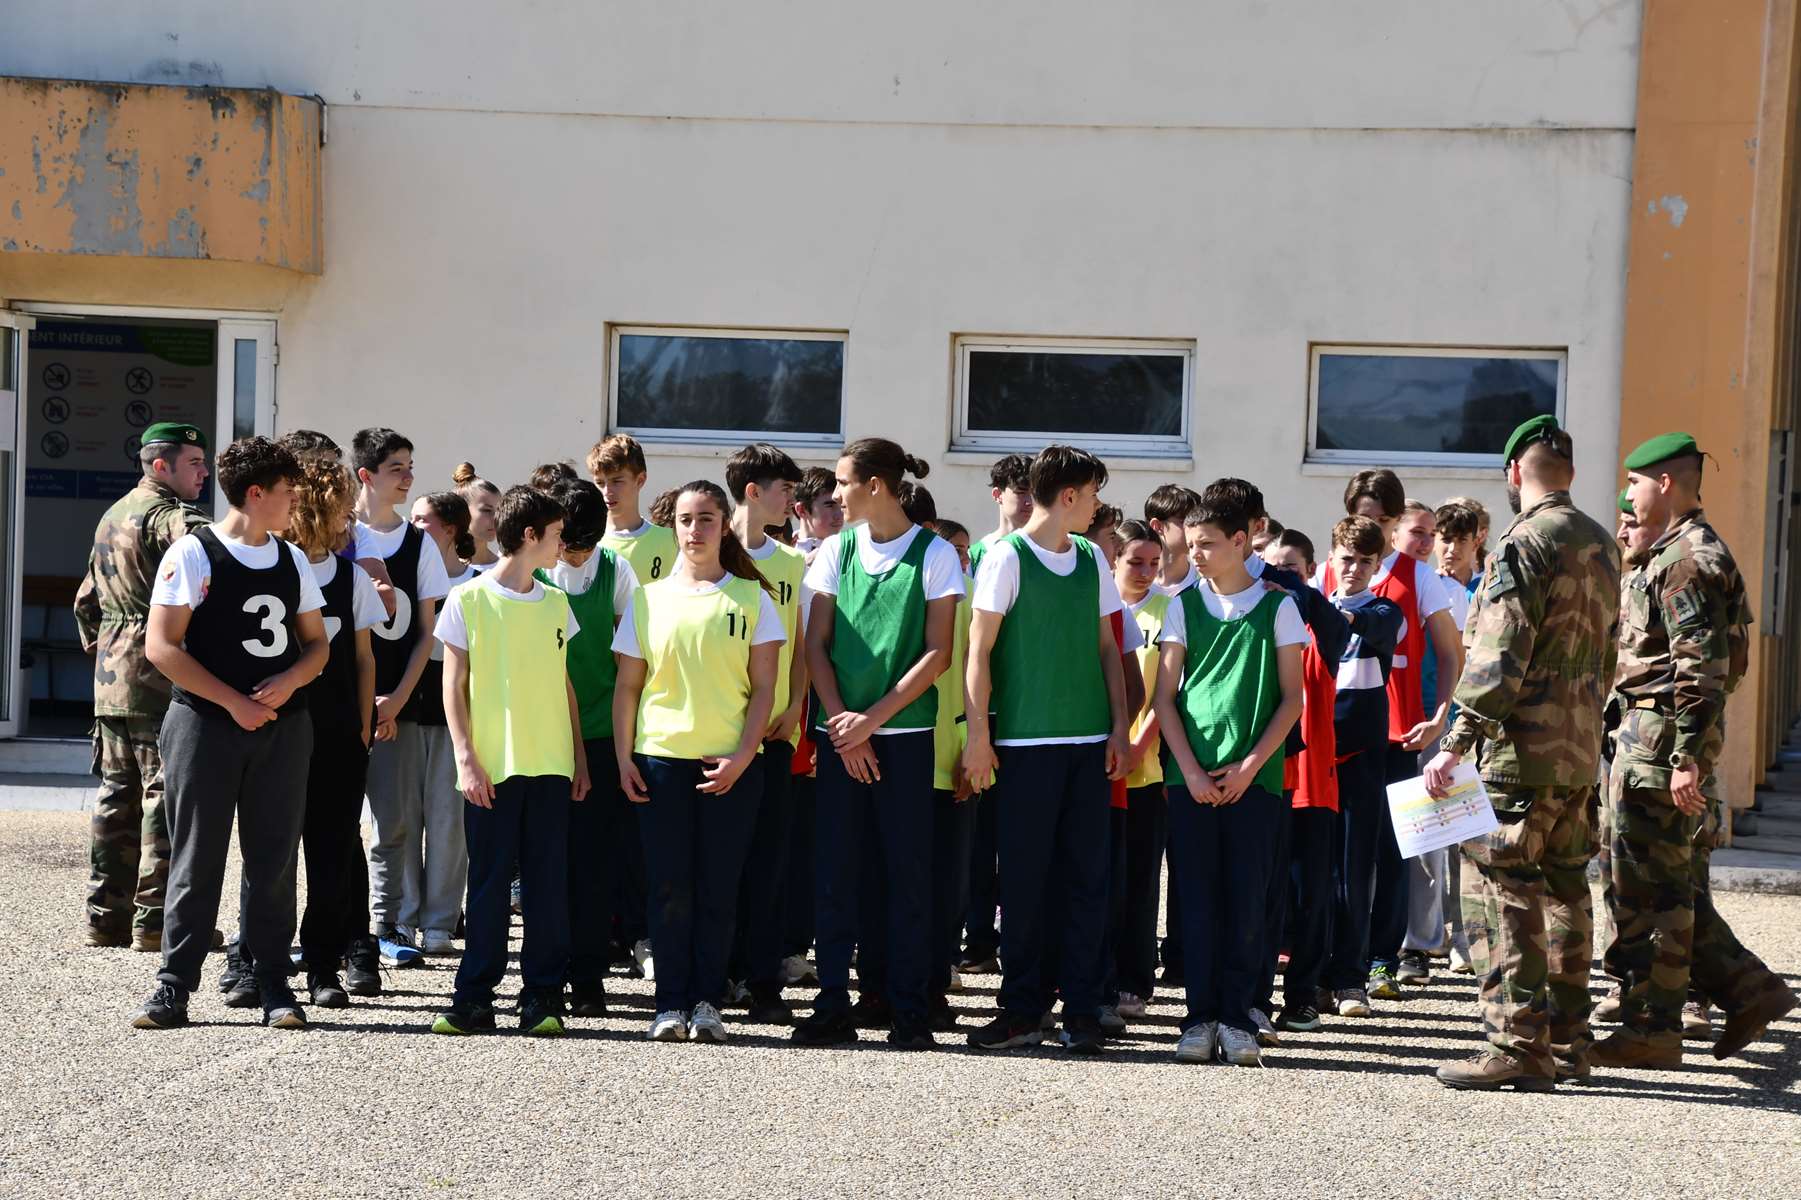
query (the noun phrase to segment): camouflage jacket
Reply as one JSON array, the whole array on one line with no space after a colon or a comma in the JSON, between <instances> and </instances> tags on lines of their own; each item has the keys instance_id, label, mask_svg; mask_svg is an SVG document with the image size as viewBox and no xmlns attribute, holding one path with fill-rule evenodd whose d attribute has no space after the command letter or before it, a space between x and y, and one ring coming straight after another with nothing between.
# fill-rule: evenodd
<instances>
[{"instance_id":1,"label":"camouflage jacket","mask_svg":"<svg viewBox=\"0 0 1801 1200\"><path fill-rule=\"evenodd\" d=\"M1648 561L1628 576L1621 601L1621 645L1614 691L1622 719L1615 747L1616 769L1624 772L1626 785L1667 790L1674 763L1692 757L1704 778L1713 774L1722 747L1725 700L1747 671L1751 614L1742 579L1729 550L1697 509L1676 518L1650 550Z\"/></svg>"},{"instance_id":2,"label":"camouflage jacket","mask_svg":"<svg viewBox=\"0 0 1801 1200\"><path fill-rule=\"evenodd\" d=\"M184 502L164 485L145 479L109 508L97 526L87 569L73 606L83 648L96 656L94 709L97 716L160 716L168 706L171 685L146 659L145 644L152 583L165 551L182 536L212 519L198 507Z\"/></svg>"},{"instance_id":3,"label":"camouflage jacket","mask_svg":"<svg viewBox=\"0 0 1801 1200\"><path fill-rule=\"evenodd\" d=\"M1603 707L1616 662L1620 553L1612 533L1574 507L1567 491L1552 492L1515 519L1500 538L1465 625L1465 665L1453 697L1459 710L1443 747L1464 755L1482 738L1478 767L1489 782L1542 787L1588 787L1596 780L1603 733Z\"/></svg>"}]
</instances>

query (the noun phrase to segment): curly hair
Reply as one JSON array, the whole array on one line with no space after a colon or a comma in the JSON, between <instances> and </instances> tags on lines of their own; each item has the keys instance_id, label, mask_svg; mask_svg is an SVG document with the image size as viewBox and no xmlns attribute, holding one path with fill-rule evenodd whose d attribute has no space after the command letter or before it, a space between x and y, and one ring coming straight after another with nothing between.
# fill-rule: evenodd
<instances>
[{"instance_id":1,"label":"curly hair","mask_svg":"<svg viewBox=\"0 0 1801 1200\"><path fill-rule=\"evenodd\" d=\"M339 461L318 453L308 453L299 458L299 477L294 484L294 501L286 537L311 559L337 551L343 543L347 529L346 518L355 500L354 484L348 471Z\"/></svg>"},{"instance_id":2,"label":"curly hair","mask_svg":"<svg viewBox=\"0 0 1801 1200\"><path fill-rule=\"evenodd\" d=\"M219 455L216 465L216 476L229 504L235 508L241 507L251 487L270 489L283 480L293 483L300 475L300 464L290 451L267 437L251 436L236 440Z\"/></svg>"}]
</instances>

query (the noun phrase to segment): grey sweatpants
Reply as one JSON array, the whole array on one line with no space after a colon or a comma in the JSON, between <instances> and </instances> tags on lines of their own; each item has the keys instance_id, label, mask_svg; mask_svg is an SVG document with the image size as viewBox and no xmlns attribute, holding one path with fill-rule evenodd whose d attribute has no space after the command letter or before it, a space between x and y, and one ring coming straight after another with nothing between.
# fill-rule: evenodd
<instances>
[{"instance_id":1,"label":"grey sweatpants","mask_svg":"<svg viewBox=\"0 0 1801 1200\"><path fill-rule=\"evenodd\" d=\"M242 860L240 941L262 973L285 980L296 923L296 865L305 812L306 784L313 740L311 719L304 709L285 713L256 731L246 731L224 713L202 713L179 701L170 705L158 739L164 773L164 797L171 847L171 863L164 918L163 963L157 979L193 991L200 985L202 964L212 945L234 817Z\"/></svg>"},{"instance_id":2,"label":"grey sweatpants","mask_svg":"<svg viewBox=\"0 0 1801 1200\"><path fill-rule=\"evenodd\" d=\"M367 791L375 832L369 852L372 921L376 926L393 925L451 932L462 908L468 868L462 808L465 801L457 789L453 746L447 727L401 721L394 741L374 743L370 754Z\"/></svg>"}]
</instances>

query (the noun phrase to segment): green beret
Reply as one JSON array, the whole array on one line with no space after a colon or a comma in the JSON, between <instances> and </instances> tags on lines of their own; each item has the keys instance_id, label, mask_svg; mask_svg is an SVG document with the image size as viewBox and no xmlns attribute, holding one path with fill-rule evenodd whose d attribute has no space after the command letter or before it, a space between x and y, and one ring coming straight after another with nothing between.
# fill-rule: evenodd
<instances>
[{"instance_id":1,"label":"green beret","mask_svg":"<svg viewBox=\"0 0 1801 1200\"><path fill-rule=\"evenodd\" d=\"M170 443L196 446L204 450L207 448L206 436L199 428L191 424L172 422L161 422L150 425L144 432L141 438L141 444Z\"/></svg>"},{"instance_id":2,"label":"green beret","mask_svg":"<svg viewBox=\"0 0 1801 1200\"><path fill-rule=\"evenodd\" d=\"M1635 510L1629 498L1629 494L1627 489L1622 489L1619 495L1618 502L1619 511L1624 514L1635 515Z\"/></svg>"},{"instance_id":3,"label":"green beret","mask_svg":"<svg viewBox=\"0 0 1801 1200\"><path fill-rule=\"evenodd\" d=\"M1510 464L1531 445L1546 435L1559 429L1555 415L1542 414L1528 419L1516 427L1506 442L1504 450L1504 463Z\"/></svg>"},{"instance_id":4,"label":"green beret","mask_svg":"<svg viewBox=\"0 0 1801 1200\"><path fill-rule=\"evenodd\" d=\"M1672 432L1654 437L1644 442L1627 456L1624 465L1630 471L1640 470L1679 456L1699 456L1700 452L1693 437L1688 433Z\"/></svg>"}]
</instances>

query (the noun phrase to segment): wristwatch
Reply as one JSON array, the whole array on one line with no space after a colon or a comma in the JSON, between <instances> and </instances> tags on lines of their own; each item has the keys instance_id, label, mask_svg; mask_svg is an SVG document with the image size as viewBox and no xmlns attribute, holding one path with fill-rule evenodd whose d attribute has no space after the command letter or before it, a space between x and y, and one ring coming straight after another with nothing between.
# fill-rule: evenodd
<instances>
[{"instance_id":1,"label":"wristwatch","mask_svg":"<svg viewBox=\"0 0 1801 1200\"><path fill-rule=\"evenodd\" d=\"M1698 766L1693 756L1685 752L1676 752L1670 756L1669 763L1672 770L1681 770Z\"/></svg>"}]
</instances>

